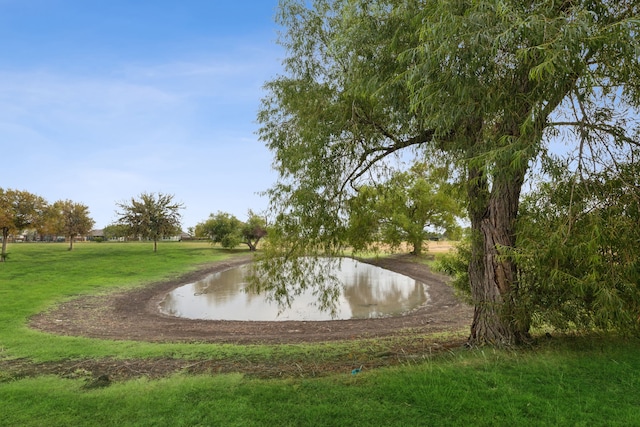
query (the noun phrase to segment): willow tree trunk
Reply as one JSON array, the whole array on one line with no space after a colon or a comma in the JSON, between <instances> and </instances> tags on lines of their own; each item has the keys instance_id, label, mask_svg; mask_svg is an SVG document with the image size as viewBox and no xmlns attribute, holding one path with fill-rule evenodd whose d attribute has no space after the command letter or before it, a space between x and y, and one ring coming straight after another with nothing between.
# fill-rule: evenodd
<instances>
[{"instance_id":1,"label":"willow tree trunk","mask_svg":"<svg viewBox=\"0 0 640 427\"><path fill-rule=\"evenodd\" d=\"M515 248L515 226L524 174L524 170L514 175L493 177L491 190L481 170L469 170L469 210L473 233L469 271L470 284L474 307L474 314L469 341L471 345L508 345L521 343L528 337L529 321L519 315L517 289L517 271L515 262L509 257L504 255L504 248Z\"/></svg>"}]
</instances>

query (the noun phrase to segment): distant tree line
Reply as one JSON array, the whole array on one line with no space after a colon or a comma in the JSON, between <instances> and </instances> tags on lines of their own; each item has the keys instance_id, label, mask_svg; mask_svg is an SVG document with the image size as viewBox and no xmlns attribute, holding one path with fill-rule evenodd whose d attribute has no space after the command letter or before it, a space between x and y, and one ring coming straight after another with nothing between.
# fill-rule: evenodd
<instances>
[{"instance_id":1,"label":"distant tree line","mask_svg":"<svg viewBox=\"0 0 640 427\"><path fill-rule=\"evenodd\" d=\"M461 215L459 201L453 193L442 170L418 163L406 172L393 174L389 179L379 185L362 188L359 194L350 201L348 239L355 250L363 250L381 242L396 247L407 241L413 248L412 253L420 254L429 233L440 232L453 237L460 233L457 220ZM34 241L55 241L62 235L69 243L69 250L73 250L73 243L77 237L88 234L95 224L86 205L68 200L60 200L50 204L43 198L29 192L0 188L0 229L2 233L2 261L6 258L6 244L12 236L29 234ZM117 220L103 228L101 237L107 239L147 239L153 241L156 253L158 240L182 234L180 210L184 209L184 205L175 201L173 195L168 194L144 192L126 201L117 202ZM234 248L245 244L251 252L256 251L260 241L267 236L267 219L249 209L247 221L242 221L230 213L219 211L195 226L192 230L193 237L207 239L226 248Z\"/></svg>"},{"instance_id":2,"label":"distant tree line","mask_svg":"<svg viewBox=\"0 0 640 427\"><path fill-rule=\"evenodd\" d=\"M89 209L86 205L68 200L60 200L50 204L42 197L27 191L0 188L0 227L2 242L2 250L0 256L2 263L7 257L7 244L11 237L30 235L33 241L56 241L62 235L69 243L69 250L73 249L74 240L79 236L88 234L96 222L89 216ZM104 228L102 237L108 239L146 239L154 241L154 252L157 252L157 242L161 239L182 234L180 210L184 209L184 204L174 201L174 195L169 194L144 192L128 200L116 203L117 220ZM195 237L206 238L227 248L232 248L245 243L251 251L255 251L259 242L266 234L266 220L249 210L249 219L244 223L231 214L221 212L198 224L194 229Z\"/></svg>"}]
</instances>

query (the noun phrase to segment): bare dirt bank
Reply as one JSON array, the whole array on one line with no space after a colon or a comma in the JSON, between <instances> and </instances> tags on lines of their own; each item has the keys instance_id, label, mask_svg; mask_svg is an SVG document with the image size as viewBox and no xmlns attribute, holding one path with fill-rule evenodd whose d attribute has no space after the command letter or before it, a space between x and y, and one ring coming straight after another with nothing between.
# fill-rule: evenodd
<instances>
[{"instance_id":1,"label":"bare dirt bank","mask_svg":"<svg viewBox=\"0 0 640 427\"><path fill-rule=\"evenodd\" d=\"M201 270L171 281L155 283L136 290L104 296L87 296L70 301L32 318L30 322L31 327L54 334L80 336L105 339L156 342L216 342L246 344L251 343L273 344L277 343L317 342L361 338L371 338L402 334L425 334L433 332L456 331L470 324L472 312L470 307L457 299L443 276L433 273L423 264L413 262L406 256L375 259L371 263L393 271L407 275L428 285L430 300L426 305L408 315L388 318L324 321L296 321L262 322L195 320L172 317L161 314L157 306L167 293L177 287L200 279L209 274L249 262L250 258L244 257L216 263Z\"/></svg>"},{"instance_id":2,"label":"bare dirt bank","mask_svg":"<svg viewBox=\"0 0 640 427\"><path fill-rule=\"evenodd\" d=\"M151 378L160 378L177 372L198 373L240 372L259 377L316 376L332 373L350 373L355 366L367 369L420 360L433 354L463 345L465 341L460 334L454 335L433 336L434 333L464 331L471 324L472 308L457 299L443 276L432 273L426 265L415 262L410 256L397 256L369 261L373 264L410 276L428 285L429 301L425 306L405 316L377 319L310 322L294 321L266 322L215 321L183 319L162 315L156 307L165 294L178 286L198 280L209 274L227 269L250 261L250 257L241 257L211 264L199 271L187 274L175 280L155 283L130 291L100 296L87 296L74 299L30 319L30 327L52 334L89 337L101 339L158 342L194 342L250 344L272 344L343 341L367 339L381 339L378 346L368 344L369 350L363 351L354 359L342 357L327 358L321 354L301 360L240 360L228 359L186 360L169 358L124 360L110 358L37 363L26 360L0 360L0 369L13 378L46 374L54 374L66 377L84 376L88 386L107 386L112 381L144 376Z\"/></svg>"}]
</instances>

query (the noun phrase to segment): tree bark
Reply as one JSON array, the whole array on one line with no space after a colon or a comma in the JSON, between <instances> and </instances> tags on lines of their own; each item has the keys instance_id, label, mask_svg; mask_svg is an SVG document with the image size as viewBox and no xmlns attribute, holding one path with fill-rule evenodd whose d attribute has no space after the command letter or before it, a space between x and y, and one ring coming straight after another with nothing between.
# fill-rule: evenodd
<instances>
[{"instance_id":1,"label":"tree bark","mask_svg":"<svg viewBox=\"0 0 640 427\"><path fill-rule=\"evenodd\" d=\"M470 288L474 304L474 314L469 341L470 345L510 345L522 343L528 338L529 321L518 317L517 296L516 265L513 260L501 253L501 248L515 248L515 226L521 190L525 171L521 171L514 175L493 177L492 188L490 192L487 180L481 170L471 168L469 172L469 210L473 233L469 269Z\"/></svg>"},{"instance_id":2,"label":"tree bark","mask_svg":"<svg viewBox=\"0 0 640 427\"><path fill-rule=\"evenodd\" d=\"M261 239L261 237L259 237L254 241L256 242L252 242L251 238L246 238L245 242L244 243L248 245L250 251L252 252L257 251L257 246L259 242Z\"/></svg>"},{"instance_id":3,"label":"tree bark","mask_svg":"<svg viewBox=\"0 0 640 427\"><path fill-rule=\"evenodd\" d=\"M5 262L6 257L7 253L6 250L8 237L9 233L9 229L7 227L3 227L2 230L2 238L3 236L2 243L2 249L0 255L0 262Z\"/></svg>"},{"instance_id":4,"label":"tree bark","mask_svg":"<svg viewBox=\"0 0 640 427\"><path fill-rule=\"evenodd\" d=\"M423 240L415 240L412 242L413 248L413 249L410 253L413 255L418 256L422 255Z\"/></svg>"}]
</instances>

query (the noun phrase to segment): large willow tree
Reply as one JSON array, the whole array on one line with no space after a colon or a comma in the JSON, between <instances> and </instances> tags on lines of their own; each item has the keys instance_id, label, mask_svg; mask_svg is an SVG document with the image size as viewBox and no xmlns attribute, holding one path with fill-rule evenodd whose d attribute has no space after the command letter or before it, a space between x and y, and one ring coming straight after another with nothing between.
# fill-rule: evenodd
<instances>
[{"instance_id":1,"label":"large willow tree","mask_svg":"<svg viewBox=\"0 0 640 427\"><path fill-rule=\"evenodd\" d=\"M277 19L283 30L279 41L286 50L285 74L269 82L259 117L261 138L273 152L280 179L268 192L278 218L279 232L271 234L274 247L265 253L272 261L284 253L295 256L319 250L329 254L341 248L344 235L345 201L353 191L378 175L381 166L390 167L389 157L406 151L422 162L431 152L446 156L461 168L473 234L469 272L469 284L475 309L470 338L472 344L512 344L527 339L531 315L522 305L515 260L505 255L515 247L519 201L530 169L564 128L573 131L567 141L579 148L598 143L623 149L626 144L639 144L629 123L640 100L638 50L638 1L582 0L333 0L281 0Z\"/></svg>"}]
</instances>

